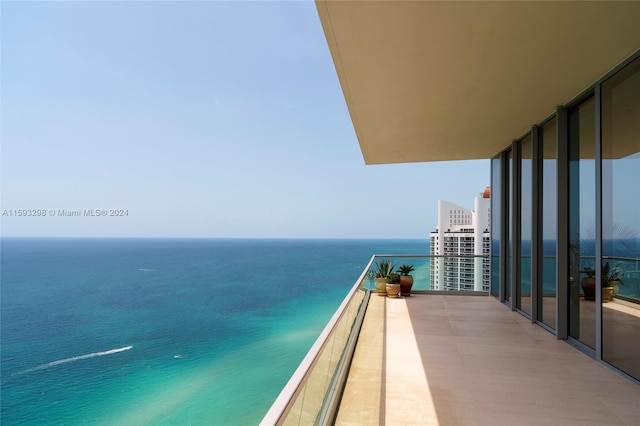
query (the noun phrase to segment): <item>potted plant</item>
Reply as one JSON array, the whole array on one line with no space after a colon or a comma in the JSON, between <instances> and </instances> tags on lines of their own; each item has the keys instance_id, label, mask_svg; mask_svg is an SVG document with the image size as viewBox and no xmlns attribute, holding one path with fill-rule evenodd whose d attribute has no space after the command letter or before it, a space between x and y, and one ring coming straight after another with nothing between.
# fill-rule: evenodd
<instances>
[{"instance_id":1,"label":"potted plant","mask_svg":"<svg viewBox=\"0 0 640 426\"><path fill-rule=\"evenodd\" d=\"M389 259L382 259L376 263L376 270L374 270L375 284L376 289L379 296L386 296L386 285L388 282L389 275L394 271L395 265L393 265Z\"/></svg>"},{"instance_id":2,"label":"potted plant","mask_svg":"<svg viewBox=\"0 0 640 426\"><path fill-rule=\"evenodd\" d=\"M386 291L389 298L395 298L399 297L400 291L400 274L396 273L391 273L388 278L388 282L386 285Z\"/></svg>"},{"instance_id":3,"label":"potted plant","mask_svg":"<svg viewBox=\"0 0 640 426\"><path fill-rule=\"evenodd\" d=\"M409 274L414 270L413 265L403 265L398 268L400 275L400 280L401 296L410 296L413 283L413 276Z\"/></svg>"},{"instance_id":4,"label":"potted plant","mask_svg":"<svg viewBox=\"0 0 640 426\"><path fill-rule=\"evenodd\" d=\"M584 295L584 300L595 300L595 270L591 267L585 267L583 271L579 271L587 276L581 280L581 285Z\"/></svg>"},{"instance_id":5,"label":"potted plant","mask_svg":"<svg viewBox=\"0 0 640 426\"><path fill-rule=\"evenodd\" d=\"M612 267L608 261L603 265L602 272L602 302L608 302L613 300L618 291L618 285L622 279L624 272L619 263Z\"/></svg>"}]
</instances>

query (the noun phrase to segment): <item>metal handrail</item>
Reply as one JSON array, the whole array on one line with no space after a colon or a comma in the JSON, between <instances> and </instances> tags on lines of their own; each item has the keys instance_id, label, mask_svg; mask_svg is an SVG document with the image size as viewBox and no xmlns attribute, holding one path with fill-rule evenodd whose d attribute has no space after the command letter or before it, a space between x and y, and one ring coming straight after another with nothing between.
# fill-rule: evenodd
<instances>
[{"instance_id":1,"label":"metal handrail","mask_svg":"<svg viewBox=\"0 0 640 426\"><path fill-rule=\"evenodd\" d=\"M378 254L373 256L373 258L383 258L387 257L406 258L489 258L492 257L488 254L483 254L479 255L473 254L446 254L442 255L420 254Z\"/></svg>"}]
</instances>

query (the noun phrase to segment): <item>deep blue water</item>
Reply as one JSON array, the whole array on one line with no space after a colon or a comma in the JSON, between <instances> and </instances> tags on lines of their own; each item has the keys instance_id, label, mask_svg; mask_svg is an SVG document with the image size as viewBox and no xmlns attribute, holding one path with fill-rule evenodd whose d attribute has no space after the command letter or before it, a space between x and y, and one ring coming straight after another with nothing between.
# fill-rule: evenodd
<instances>
[{"instance_id":1,"label":"deep blue water","mask_svg":"<svg viewBox=\"0 0 640 426\"><path fill-rule=\"evenodd\" d=\"M1 367L1 424L202 424L257 425L373 254L427 254L428 240L265 240L237 239L1 239L1 300L0 305Z\"/></svg>"}]
</instances>

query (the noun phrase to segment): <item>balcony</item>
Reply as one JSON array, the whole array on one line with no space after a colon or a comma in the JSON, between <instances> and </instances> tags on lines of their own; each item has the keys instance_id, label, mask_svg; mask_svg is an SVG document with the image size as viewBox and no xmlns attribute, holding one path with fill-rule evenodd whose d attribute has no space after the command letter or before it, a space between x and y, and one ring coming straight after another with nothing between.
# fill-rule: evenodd
<instances>
[{"instance_id":1,"label":"balcony","mask_svg":"<svg viewBox=\"0 0 640 426\"><path fill-rule=\"evenodd\" d=\"M514 313L491 297L418 294L409 298L397 299L371 297L336 421L336 425L501 425L568 425L603 424L635 425L640 417L640 387L628 381L521 316Z\"/></svg>"},{"instance_id":2,"label":"balcony","mask_svg":"<svg viewBox=\"0 0 640 426\"><path fill-rule=\"evenodd\" d=\"M517 424L582 425L588 424L635 425L640 417L640 387L552 335L483 292L429 292L429 265L438 259L435 255L393 258L395 265L406 263L416 264L416 278L422 280L411 297L392 299L375 295L366 276L376 257L371 261L314 346L263 420L261 424L414 425L482 425Z\"/></svg>"}]
</instances>

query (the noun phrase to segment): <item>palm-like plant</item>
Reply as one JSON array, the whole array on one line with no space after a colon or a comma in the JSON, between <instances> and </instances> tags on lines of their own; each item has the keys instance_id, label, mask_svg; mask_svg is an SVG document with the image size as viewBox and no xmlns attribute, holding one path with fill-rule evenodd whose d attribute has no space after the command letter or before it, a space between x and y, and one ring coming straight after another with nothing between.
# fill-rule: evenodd
<instances>
[{"instance_id":1,"label":"palm-like plant","mask_svg":"<svg viewBox=\"0 0 640 426\"><path fill-rule=\"evenodd\" d=\"M403 265L399 267L398 270L400 274L406 276L410 274L414 269L413 265Z\"/></svg>"},{"instance_id":2,"label":"palm-like plant","mask_svg":"<svg viewBox=\"0 0 640 426\"><path fill-rule=\"evenodd\" d=\"M376 263L376 269L374 273L375 278L388 278L393 271L395 266L389 259L382 259Z\"/></svg>"},{"instance_id":3,"label":"palm-like plant","mask_svg":"<svg viewBox=\"0 0 640 426\"><path fill-rule=\"evenodd\" d=\"M589 266L587 266L581 271L580 272L585 274L588 278L594 278L595 276L595 269Z\"/></svg>"}]
</instances>

